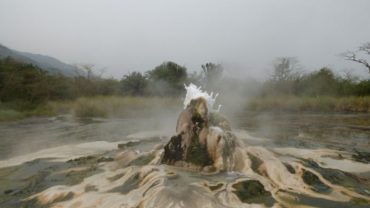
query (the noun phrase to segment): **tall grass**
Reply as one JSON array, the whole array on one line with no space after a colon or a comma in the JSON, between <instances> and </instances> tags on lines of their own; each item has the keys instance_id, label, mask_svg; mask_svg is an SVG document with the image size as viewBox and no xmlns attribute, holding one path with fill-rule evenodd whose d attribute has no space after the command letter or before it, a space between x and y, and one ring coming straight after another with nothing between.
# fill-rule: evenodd
<instances>
[{"instance_id":1,"label":"tall grass","mask_svg":"<svg viewBox=\"0 0 370 208\"><path fill-rule=\"evenodd\" d=\"M5 121L10 121L20 119L26 116L22 113L12 109L0 108L0 122Z\"/></svg>"},{"instance_id":2,"label":"tall grass","mask_svg":"<svg viewBox=\"0 0 370 208\"><path fill-rule=\"evenodd\" d=\"M324 96L320 97L307 97L285 96L269 96L271 97L257 98L253 98L248 101L245 109L252 111L280 111L303 112L342 112L365 113L370 113L370 96L360 97L328 97Z\"/></svg>"},{"instance_id":3,"label":"tall grass","mask_svg":"<svg viewBox=\"0 0 370 208\"><path fill-rule=\"evenodd\" d=\"M63 114L72 114L77 117L135 117L156 115L168 112L178 112L182 107L182 103L181 98L165 97L132 97L110 96L98 96L96 97L85 97L79 98L73 101L55 101L47 103L31 110L24 111L18 110L10 105L0 105L0 121L8 121L20 119L32 116L47 116ZM251 111L275 111L298 112L337 112L360 113L370 113L370 96L362 97L307 97L285 96L273 96L261 98L250 98L244 109Z\"/></svg>"},{"instance_id":4,"label":"tall grass","mask_svg":"<svg viewBox=\"0 0 370 208\"><path fill-rule=\"evenodd\" d=\"M120 117L135 116L150 115L156 113L160 111L166 111L178 109L182 107L181 99L177 98L165 97L129 97L107 96L99 96L95 97L86 97L80 98L74 101L62 102L52 102L49 104L54 110L55 114L71 113L77 117Z\"/></svg>"}]
</instances>

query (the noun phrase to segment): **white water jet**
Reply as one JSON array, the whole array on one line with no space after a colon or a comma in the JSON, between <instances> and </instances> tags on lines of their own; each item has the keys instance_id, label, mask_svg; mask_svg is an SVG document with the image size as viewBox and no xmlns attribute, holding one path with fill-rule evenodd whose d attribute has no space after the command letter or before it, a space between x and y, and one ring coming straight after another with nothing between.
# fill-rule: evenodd
<instances>
[{"instance_id":1,"label":"white water jet","mask_svg":"<svg viewBox=\"0 0 370 208\"><path fill-rule=\"evenodd\" d=\"M198 87L192 83L191 83L187 86L188 85L184 85L186 90L186 95L184 101L184 109L190 104L191 100L195 100L199 98L204 98L206 101L209 112L219 112L221 107L221 105L220 105L216 108L214 108L215 103L218 96L218 93L214 95L212 91L210 94L207 92L202 90L200 86Z\"/></svg>"}]
</instances>

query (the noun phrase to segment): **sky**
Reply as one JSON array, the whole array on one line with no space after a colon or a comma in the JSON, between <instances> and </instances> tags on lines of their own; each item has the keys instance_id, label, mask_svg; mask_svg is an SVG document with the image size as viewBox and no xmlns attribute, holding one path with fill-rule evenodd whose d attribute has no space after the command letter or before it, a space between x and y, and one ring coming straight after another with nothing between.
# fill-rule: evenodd
<instances>
[{"instance_id":1,"label":"sky","mask_svg":"<svg viewBox=\"0 0 370 208\"><path fill-rule=\"evenodd\" d=\"M365 67L346 61L338 55L347 50L354 50L363 43L370 41L370 0L197 0L0 0L0 43L13 49L52 56L70 64L82 63L87 64L94 64L97 71L104 71L105 76L120 78L129 72L150 70L165 61L173 61L186 67L191 71L200 71L202 63L211 62L224 64L226 74L244 79L249 76L263 80L271 73L273 60L279 57L297 57L304 71L316 70L326 66L341 73L349 71L359 76L370 77Z\"/></svg>"}]
</instances>

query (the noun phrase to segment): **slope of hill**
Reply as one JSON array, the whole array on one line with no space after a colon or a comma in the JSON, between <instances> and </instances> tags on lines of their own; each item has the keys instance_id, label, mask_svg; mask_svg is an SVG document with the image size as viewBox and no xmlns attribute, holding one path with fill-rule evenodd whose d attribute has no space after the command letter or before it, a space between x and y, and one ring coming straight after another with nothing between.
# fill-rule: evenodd
<instances>
[{"instance_id":1,"label":"slope of hill","mask_svg":"<svg viewBox=\"0 0 370 208\"><path fill-rule=\"evenodd\" d=\"M82 73L77 67L67 64L64 63L55 58L48 56L38 54L34 54L26 52L22 52L11 49L0 44L0 59L3 59L7 57L10 57L20 62L32 64L37 66L42 69L47 71L53 74L62 74L68 76L75 76Z\"/></svg>"}]
</instances>

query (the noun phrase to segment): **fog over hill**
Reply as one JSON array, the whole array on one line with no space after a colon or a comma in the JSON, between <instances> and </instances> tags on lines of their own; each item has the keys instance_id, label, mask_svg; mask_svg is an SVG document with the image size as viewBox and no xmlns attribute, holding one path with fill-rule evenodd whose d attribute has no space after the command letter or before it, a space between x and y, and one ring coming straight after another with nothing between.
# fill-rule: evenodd
<instances>
[{"instance_id":1,"label":"fog over hill","mask_svg":"<svg viewBox=\"0 0 370 208\"><path fill-rule=\"evenodd\" d=\"M80 69L74 66L64 63L57 59L46 55L36 54L31 53L27 52L22 52L11 49L5 46L0 44L0 59L4 59L8 57L12 58L20 62L32 64L39 67L40 68L53 74L62 74L68 76L75 76L79 74L81 74Z\"/></svg>"},{"instance_id":2,"label":"fog over hill","mask_svg":"<svg viewBox=\"0 0 370 208\"><path fill-rule=\"evenodd\" d=\"M369 41L370 33L369 25L370 13L370 1L366 0L351 1L347 0L281 0L277 1L263 0L237 0L233 1L211 0L198 1L194 0L183 1L163 0L159 1L137 0L118 1L114 0L67 0L61 1L39 0L28 1L16 0L0 0L0 42L14 49L53 56L67 63L87 63L106 70L104 75L119 78L131 71L148 71L165 61L173 61L193 71L201 71L201 65L210 62L222 64L225 69L225 74L241 77L267 78L272 71L274 59L278 57L297 57L304 71L314 71L326 66L341 74L348 71L361 77L368 78L367 70L360 65L345 60L339 55L348 50L356 50L360 45Z\"/></svg>"}]
</instances>

